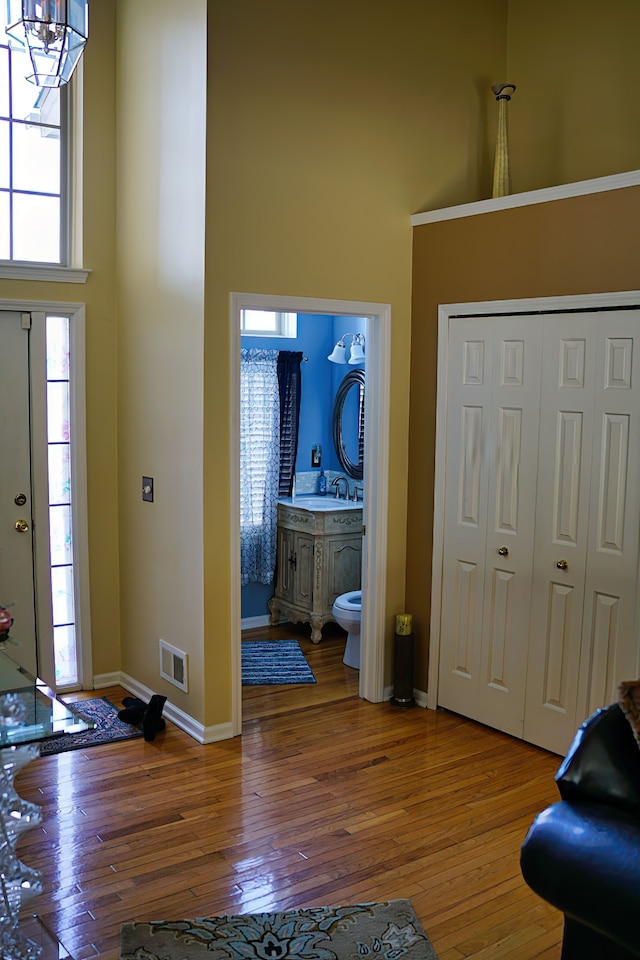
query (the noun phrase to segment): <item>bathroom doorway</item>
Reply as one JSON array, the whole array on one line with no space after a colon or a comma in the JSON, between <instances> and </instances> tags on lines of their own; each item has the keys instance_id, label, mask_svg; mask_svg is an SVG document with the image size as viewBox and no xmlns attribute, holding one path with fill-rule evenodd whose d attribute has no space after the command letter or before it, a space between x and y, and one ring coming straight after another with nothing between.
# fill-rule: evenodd
<instances>
[{"instance_id":1,"label":"bathroom doorway","mask_svg":"<svg viewBox=\"0 0 640 960\"><path fill-rule=\"evenodd\" d=\"M232 553L230 560L235 574L232 578L232 635L235 639L232 656L233 718L234 734L240 734L242 723L240 548L240 473L239 469L240 429L239 385L240 381L240 319L242 310L261 310L319 316L318 322L326 322L326 316L345 318L367 318L365 413L364 488L362 585L363 594L362 633L368 639L362 646L358 694L363 698L377 703L384 699L384 624L386 577L388 462L390 305L378 303L233 293L230 298L231 345L230 370L231 399L230 406L230 433L232 450L230 488L231 493Z\"/></svg>"}]
</instances>

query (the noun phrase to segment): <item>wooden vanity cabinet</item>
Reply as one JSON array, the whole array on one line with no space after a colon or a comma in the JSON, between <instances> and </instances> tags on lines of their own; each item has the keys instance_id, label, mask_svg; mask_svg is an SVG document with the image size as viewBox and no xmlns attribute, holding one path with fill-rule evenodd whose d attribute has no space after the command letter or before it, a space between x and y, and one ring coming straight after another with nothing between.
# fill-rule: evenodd
<instances>
[{"instance_id":1,"label":"wooden vanity cabinet","mask_svg":"<svg viewBox=\"0 0 640 960\"><path fill-rule=\"evenodd\" d=\"M307 622L311 624L311 640L315 643L320 642L322 625L333 618L332 609L335 599L343 593L360 589L362 554L362 509L315 510L278 503L276 592L268 604L271 624L277 624L282 616L292 622Z\"/></svg>"}]
</instances>

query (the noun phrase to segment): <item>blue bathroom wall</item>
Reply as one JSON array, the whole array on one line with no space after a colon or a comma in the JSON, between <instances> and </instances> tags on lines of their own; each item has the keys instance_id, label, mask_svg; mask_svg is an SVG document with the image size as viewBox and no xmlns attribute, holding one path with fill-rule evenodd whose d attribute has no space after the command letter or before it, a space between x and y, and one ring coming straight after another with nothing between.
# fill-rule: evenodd
<instances>
[{"instance_id":1,"label":"blue bathroom wall","mask_svg":"<svg viewBox=\"0 0 640 960\"><path fill-rule=\"evenodd\" d=\"M358 427L358 405L357 394L355 390L350 390L343 411L343 439L345 447L354 463L357 459L358 443L357 435ZM366 347L367 319L363 318L343 317L334 317L334 343L344 336L347 349L347 356L353 337L346 337L347 333L356 334L361 333L365 335L365 355ZM353 365L348 363L344 365L332 363L332 398L336 395L339 385L348 373L357 369L364 369L363 363ZM333 450L333 438L332 440L332 450L334 457L336 470L341 471L337 456ZM351 489L354 481L350 481ZM330 406L333 408L333 398Z\"/></svg>"},{"instance_id":2,"label":"blue bathroom wall","mask_svg":"<svg viewBox=\"0 0 640 960\"><path fill-rule=\"evenodd\" d=\"M296 472L308 473L315 469L311 465L311 451L314 446L320 445L322 449L322 469L340 472L340 467L333 445L332 422L333 404L336 391L346 373L363 365L342 365L329 362L327 358L338 340L347 333L367 333L367 319L361 318L297 314L297 338L290 339L242 336L241 341L242 348L302 351L307 360L301 366L302 385L298 450L296 462ZM241 588L241 619L264 616L268 614L267 602L274 594L274 584L251 583ZM352 342L348 337L347 346Z\"/></svg>"},{"instance_id":3,"label":"blue bathroom wall","mask_svg":"<svg viewBox=\"0 0 640 960\"><path fill-rule=\"evenodd\" d=\"M242 348L301 351L306 359L301 366L302 383L298 451L296 462L296 472L310 472L315 469L311 465L311 451L314 446L320 445L322 450L322 469L334 469L338 462L333 451L332 428L332 415L334 388L331 368L336 367L326 359L335 345L334 330L334 317L326 316L297 314L297 337L293 339L242 336L241 343ZM264 616L268 613L267 602L274 594L274 585L251 583L241 588L241 615L243 619Z\"/></svg>"}]
</instances>

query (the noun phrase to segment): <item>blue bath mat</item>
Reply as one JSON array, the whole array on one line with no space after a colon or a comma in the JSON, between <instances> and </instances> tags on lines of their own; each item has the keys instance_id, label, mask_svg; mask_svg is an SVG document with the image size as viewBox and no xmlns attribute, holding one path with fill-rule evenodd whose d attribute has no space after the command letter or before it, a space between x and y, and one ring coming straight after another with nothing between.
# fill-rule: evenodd
<instances>
[{"instance_id":1,"label":"blue bath mat","mask_svg":"<svg viewBox=\"0 0 640 960\"><path fill-rule=\"evenodd\" d=\"M242 685L270 685L315 683L316 681L297 640L242 641Z\"/></svg>"}]
</instances>

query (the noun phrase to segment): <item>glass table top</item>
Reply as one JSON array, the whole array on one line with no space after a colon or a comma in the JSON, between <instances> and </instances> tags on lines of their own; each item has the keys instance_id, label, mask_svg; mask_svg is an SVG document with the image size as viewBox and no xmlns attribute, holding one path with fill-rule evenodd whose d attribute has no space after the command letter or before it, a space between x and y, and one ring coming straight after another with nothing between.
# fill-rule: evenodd
<instances>
[{"instance_id":1,"label":"glass table top","mask_svg":"<svg viewBox=\"0 0 640 960\"><path fill-rule=\"evenodd\" d=\"M73 707L62 702L51 688L41 679L34 677L12 660L4 650L0 650L0 748L17 744L25 744L94 728L94 722L86 719Z\"/></svg>"}]
</instances>

